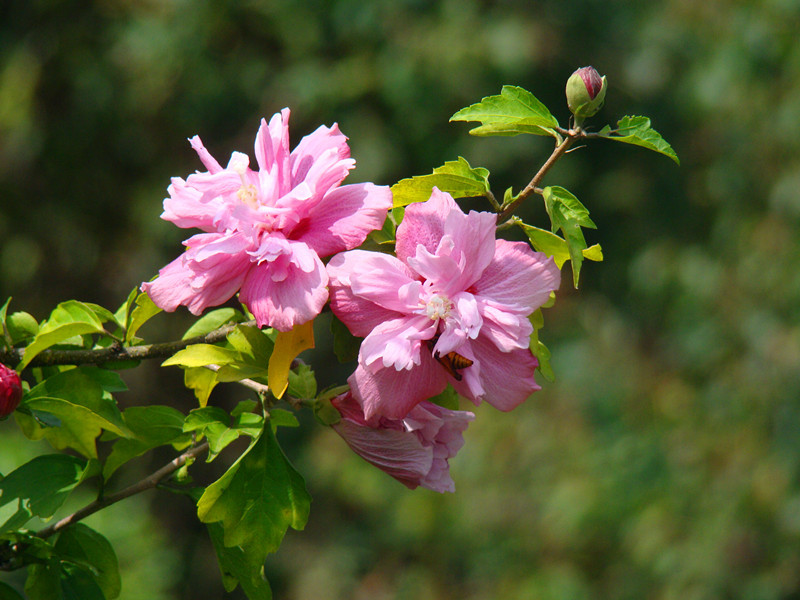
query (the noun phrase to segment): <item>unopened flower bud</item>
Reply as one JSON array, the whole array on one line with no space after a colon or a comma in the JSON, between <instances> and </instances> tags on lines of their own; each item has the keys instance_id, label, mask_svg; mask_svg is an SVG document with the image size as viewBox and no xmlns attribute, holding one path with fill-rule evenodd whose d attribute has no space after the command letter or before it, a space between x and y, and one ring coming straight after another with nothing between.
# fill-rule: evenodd
<instances>
[{"instance_id":1,"label":"unopened flower bud","mask_svg":"<svg viewBox=\"0 0 800 600\"><path fill-rule=\"evenodd\" d=\"M23 393L20 379L18 375L15 371L4 365L0 364L0 418L4 418L12 414L19 404Z\"/></svg>"},{"instance_id":2,"label":"unopened flower bud","mask_svg":"<svg viewBox=\"0 0 800 600\"><path fill-rule=\"evenodd\" d=\"M569 78L566 85L566 93L568 106L576 119L576 125L580 125L584 119L592 116L598 112L604 103L607 85L606 76L601 76L591 65L576 70Z\"/></svg>"}]
</instances>

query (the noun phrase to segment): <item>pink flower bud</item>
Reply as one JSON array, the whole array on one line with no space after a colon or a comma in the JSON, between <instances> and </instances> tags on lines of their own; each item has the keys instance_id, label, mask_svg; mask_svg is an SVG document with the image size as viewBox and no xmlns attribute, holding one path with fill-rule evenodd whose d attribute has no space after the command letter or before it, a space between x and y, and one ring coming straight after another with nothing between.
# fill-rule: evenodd
<instances>
[{"instance_id":1,"label":"pink flower bud","mask_svg":"<svg viewBox=\"0 0 800 600\"><path fill-rule=\"evenodd\" d=\"M23 394L20 378L15 371L4 365L0 364L0 418L4 418L10 415L16 409L20 402Z\"/></svg>"},{"instance_id":2,"label":"pink flower bud","mask_svg":"<svg viewBox=\"0 0 800 600\"><path fill-rule=\"evenodd\" d=\"M606 91L606 77L602 76L591 66L578 68L569 78L566 85L566 93L569 109L575 116L578 125L584 118L591 117L599 111L603 104Z\"/></svg>"},{"instance_id":3,"label":"pink flower bud","mask_svg":"<svg viewBox=\"0 0 800 600\"><path fill-rule=\"evenodd\" d=\"M463 445L463 432L474 418L474 413L462 411L452 411L426 401L418 403L403 419L376 418L367 424L360 405L349 391L331 400L332 405L341 415L342 419L332 427L358 455L412 489L421 486L439 492L454 491L454 484L450 476L448 460L453 457Z\"/></svg>"}]
</instances>

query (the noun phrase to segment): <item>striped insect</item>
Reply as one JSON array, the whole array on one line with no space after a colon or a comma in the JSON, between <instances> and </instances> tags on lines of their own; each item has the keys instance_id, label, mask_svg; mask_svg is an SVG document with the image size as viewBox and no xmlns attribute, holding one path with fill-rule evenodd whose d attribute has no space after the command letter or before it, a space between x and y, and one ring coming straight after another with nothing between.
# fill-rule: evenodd
<instances>
[{"instance_id":1,"label":"striped insect","mask_svg":"<svg viewBox=\"0 0 800 600\"><path fill-rule=\"evenodd\" d=\"M463 376L460 371L472 365L474 361L454 351L441 356L438 352L434 351L434 347L440 335L438 332L434 337L427 341L427 344L432 353L434 359L442 365L449 374L458 381L462 380Z\"/></svg>"}]
</instances>

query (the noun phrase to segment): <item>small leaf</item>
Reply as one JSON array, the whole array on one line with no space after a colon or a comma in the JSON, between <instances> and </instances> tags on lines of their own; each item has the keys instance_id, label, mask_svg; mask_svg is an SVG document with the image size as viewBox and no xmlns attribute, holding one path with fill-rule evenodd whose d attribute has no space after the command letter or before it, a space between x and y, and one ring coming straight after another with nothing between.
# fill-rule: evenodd
<instances>
[{"instance_id":1,"label":"small leaf","mask_svg":"<svg viewBox=\"0 0 800 600\"><path fill-rule=\"evenodd\" d=\"M107 481L117 469L131 459L141 455L153 448L169 444L184 446L190 443L190 437L183 432L184 414L169 406L149 405L151 406L128 407L123 414L126 425L134 436L117 440L114 444L112 450L103 467L103 477Z\"/></svg>"},{"instance_id":2,"label":"small leaf","mask_svg":"<svg viewBox=\"0 0 800 600\"><path fill-rule=\"evenodd\" d=\"M650 119L643 116L625 116L617 122L617 128L612 130L607 124L597 135L605 138L643 147L660 153L669 157L679 165L680 161L677 155L670 145L656 130L652 129Z\"/></svg>"},{"instance_id":3,"label":"small leaf","mask_svg":"<svg viewBox=\"0 0 800 600\"><path fill-rule=\"evenodd\" d=\"M299 427L299 423L294 414L287 410L276 408L272 408L269 412L269 417L270 423L273 427L274 431L278 427L289 427L294 428Z\"/></svg>"},{"instance_id":4,"label":"small leaf","mask_svg":"<svg viewBox=\"0 0 800 600\"><path fill-rule=\"evenodd\" d=\"M268 383L273 395L280 400L288 386L288 376L292 362L304 349L314 348L313 320L300 325L296 325L290 332L278 332L273 352L269 359L268 372Z\"/></svg>"},{"instance_id":5,"label":"small leaf","mask_svg":"<svg viewBox=\"0 0 800 600\"><path fill-rule=\"evenodd\" d=\"M290 396L299 399L311 399L315 397L317 392L317 381L313 370L309 365L301 364L297 369L293 369L289 371L288 392Z\"/></svg>"},{"instance_id":6,"label":"small leaf","mask_svg":"<svg viewBox=\"0 0 800 600\"><path fill-rule=\"evenodd\" d=\"M507 85L502 88L500 95L485 97L480 102L460 110L451 117L449 121L480 121L482 125L469 131L470 134L480 136L500 135L505 136L512 136L524 133L557 137L559 135L552 129L558 126L558 122L544 105L528 91L520 87Z\"/></svg>"},{"instance_id":7,"label":"small leaf","mask_svg":"<svg viewBox=\"0 0 800 600\"><path fill-rule=\"evenodd\" d=\"M26 347L24 355L16 370L20 371L25 368L36 355L48 348L75 336L94 333L105 333L102 324L92 309L83 303L74 300L70 300L60 304L54 309L49 318L41 327L31 343Z\"/></svg>"},{"instance_id":8,"label":"small leaf","mask_svg":"<svg viewBox=\"0 0 800 600\"><path fill-rule=\"evenodd\" d=\"M459 157L457 161L446 162L443 166L435 168L432 174L403 179L391 187L394 207L402 207L412 203L427 201L430 197L433 187L437 187L440 191L450 193L454 198L487 196L491 194L488 181L489 171L484 168L472 168L465 158Z\"/></svg>"},{"instance_id":9,"label":"small leaf","mask_svg":"<svg viewBox=\"0 0 800 600\"><path fill-rule=\"evenodd\" d=\"M547 255L553 258L558 268L561 269L565 261L570 258L569 250L566 241L559 236L549 231L528 225L519 221L517 221L529 239L534 249Z\"/></svg>"},{"instance_id":10,"label":"small leaf","mask_svg":"<svg viewBox=\"0 0 800 600\"><path fill-rule=\"evenodd\" d=\"M6 320L6 325L13 344L35 337L39 330L39 324L33 316L26 312L15 312L8 316Z\"/></svg>"},{"instance_id":11,"label":"small leaf","mask_svg":"<svg viewBox=\"0 0 800 600\"><path fill-rule=\"evenodd\" d=\"M578 287L580 269L583 261L583 250L587 248L581 227L594 228L596 227L589 217L589 212L580 202L577 198L564 188L557 186L550 186L542 190L546 208L551 220L553 231L560 229L567 244L572 266L574 287Z\"/></svg>"},{"instance_id":12,"label":"small leaf","mask_svg":"<svg viewBox=\"0 0 800 600\"><path fill-rule=\"evenodd\" d=\"M208 365L222 365L236 362L241 359L240 353L235 350L210 344L193 344L176 353L171 357L163 362L161 366L168 366L177 365L185 367L204 367Z\"/></svg>"},{"instance_id":13,"label":"small leaf","mask_svg":"<svg viewBox=\"0 0 800 600\"><path fill-rule=\"evenodd\" d=\"M307 522L311 499L307 492L302 478L287 460L280 448L270 426L266 427L262 434L220 479L208 486L198 502L198 518L205 523L221 522L224 530L223 547L241 547L253 564L262 564L268 554L277 550L288 527L301 530Z\"/></svg>"},{"instance_id":14,"label":"small leaf","mask_svg":"<svg viewBox=\"0 0 800 600\"><path fill-rule=\"evenodd\" d=\"M185 333L182 338L184 340L190 339L194 337L203 336L217 329L230 322L241 318L241 312L229 307L225 307L211 311L196 321Z\"/></svg>"},{"instance_id":15,"label":"small leaf","mask_svg":"<svg viewBox=\"0 0 800 600\"><path fill-rule=\"evenodd\" d=\"M193 390L200 406L204 407L207 405L211 392L218 382L217 373L213 370L202 367L194 367L184 369L184 385L189 389Z\"/></svg>"},{"instance_id":16,"label":"small leaf","mask_svg":"<svg viewBox=\"0 0 800 600\"><path fill-rule=\"evenodd\" d=\"M589 260L597 262L603 261L603 255L601 247L598 243L592 246L587 248L582 251L584 257Z\"/></svg>"},{"instance_id":17,"label":"small leaf","mask_svg":"<svg viewBox=\"0 0 800 600\"><path fill-rule=\"evenodd\" d=\"M121 582L117 557L111 545L105 537L82 523L75 523L61 532L55 545L55 549L61 559L89 567L86 571L94 580L102 592L105 599L110 600L117 598L121 590Z\"/></svg>"},{"instance_id":18,"label":"small leaf","mask_svg":"<svg viewBox=\"0 0 800 600\"><path fill-rule=\"evenodd\" d=\"M146 293L142 292L136 297L135 306L129 315L130 321L125 338L126 342L130 343L141 326L147 321L162 310L157 307Z\"/></svg>"},{"instance_id":19,"label":"small leaf","mask_svg":"<svg viewBox=\"0 0 800 600\"><path fill-rule=\"evenodd\" d=\"M1 532L12 531L21 528L34 515L45 519L51 517L62 504L70 493L81 481L87 464L84 460L64 454L51 454L39 456L20 466L0 481L0 507L16 501L16 512L10 515L0 528Z\"/></svg>"}]
</instances>

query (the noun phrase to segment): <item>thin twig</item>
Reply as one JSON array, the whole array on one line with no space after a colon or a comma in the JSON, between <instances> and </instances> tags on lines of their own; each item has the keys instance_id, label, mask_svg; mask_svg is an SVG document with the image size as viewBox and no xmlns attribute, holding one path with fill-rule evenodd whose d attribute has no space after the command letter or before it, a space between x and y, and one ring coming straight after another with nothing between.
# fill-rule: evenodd
<instances>
[{"instance_id":1,"label":"thin twig","mask_svg":"<svg viewBox=\"0 0 800 600\"><path fill-rule=\"evenodd\" d=\"M134 495L156 487L160 482L182 467L190 460L205 452L208 448L208 442L204 442L188 450L154 473L134 484L117 492L98 499L59 521L37 532L37 536L44 539L56 533L62 529L89 516L108 506Z\"/></svg>"},{"instance_id":2,"label":"thin twig","mask_svg":"<svg viewBox=\"0 0 800 600\"><path fill-rule=\"evenodd\" d=\"M255 320L224 326L205 335L183 340L145 345L125 347L115 344L107 348L74 350L62 350L48 349L41 352L29 363L28 367L42 366L88 364L100 365L111 362L134 360L166 358L178 351L192 344L205 343L210 344L223 340L237 325L256 326ZM25 348L0 350L0 362L13 367L21 361L25 352Z\"/></svg>"}]
</instances>

